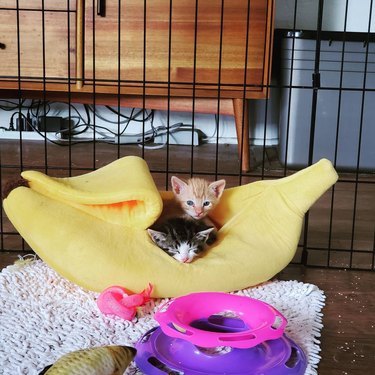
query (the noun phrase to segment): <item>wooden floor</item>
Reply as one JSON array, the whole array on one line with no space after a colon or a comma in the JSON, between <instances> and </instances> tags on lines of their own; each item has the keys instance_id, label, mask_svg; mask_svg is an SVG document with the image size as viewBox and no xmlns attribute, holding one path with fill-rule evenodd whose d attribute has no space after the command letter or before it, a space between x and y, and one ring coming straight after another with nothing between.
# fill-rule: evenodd
<instances>
[{"instance_id":1,"label":"wooden floor","mask_svg":"<svg viewBox=\"0 0 375 375\"><path fill-rule=\"evenodd\" d=\"M310 268L290 265L278 275L279 279L286 280L296 280L317 285L326 294L326 305L323 311L323 325L321 343L321 360L318 370L318 375L365 375L373 373L375 354L375 273L366 271L337 270L329 269Z\"/></svg>"},{"instance_id":2,"label":"wooden floor","mask_svg":"<svg viewBox=\"0 0 375 375\"><path fill-rule=\"evenodd\" d=\"M279 274L278 278L285 280L297 280L314 284L322 289L327 297L323 320L321 361L319 367L318 375L361 375L373 373L375 354L375 274L374 270L375 174L340 173L340 181L316 203L309 212L308 227L303 229L300 246L293 263ZM5 142L1 140L0 155L1 164L0 173L0 181L2 189L6 182L19 176L21 169L38 169L54 176L65 176L81 174L104 165L120 156L137 155L144 157L149 165L156 183L159 189L167 189L169 178L173 173L188 177L191 173L212 178L226 178L228 186L234 186L263 179L278 178L294 172L283 167L279 160L276 149L251 148L251 172L241 174L236 145L205 145L197 147L172 146L167 149L157 150L143 150L136 146L118 146L103 144L76 145L71 148L36 142ZM2 211L1 221L3 233L0 255L0 268L13 263L22 249L28 251L27 247L16 233ZM300 265L303 244L308 250L307 263L312 267L304 267ZM364 271L346 270L348 268L359 269Z\"/></svg>"}]
</instances>

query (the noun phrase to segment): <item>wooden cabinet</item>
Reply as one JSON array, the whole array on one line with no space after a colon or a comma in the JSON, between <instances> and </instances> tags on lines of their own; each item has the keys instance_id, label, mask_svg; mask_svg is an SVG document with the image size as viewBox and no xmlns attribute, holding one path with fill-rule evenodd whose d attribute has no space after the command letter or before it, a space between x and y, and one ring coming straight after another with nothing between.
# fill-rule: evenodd
<instances>
[{"instance_id":1,"label":"wooden cabinet","mask_svg":"<svg viewBox=\"0 0 375 375\"><path fill-rule=\"evenodd\" d=\"M62 85L65 90L68 78L75 79L75 59L76 53L75 48L76 42L75 31L75 1L70 1L70 10L66 2L58 2L50 0L45 0L44 8L41 0L20 0L18 9L15 0L3 0L0 9L0 88L24 88L28 87L32 88L41 87L45 84L55 84Z\"/></svg>"},{"instance_id":2,"label":"wooden cabinet","mask_svg":"<svg viewBox=\"0 0 375 375\"><path fill-rule=\"evenodd\" d=\"M96 91L107 92L119 90L121 93L136 94L159 95L210 97L243 98L245 82L247 98L264 97L264 86L267 82L272 25L271 15L272 1L262 0L209 0L199 1L197 9L195 0L156 0L145 2L137 0L123 0L119 6L119 0L106 0L105 17L98 16L92 1L86 1L85 16L84 70L85 85L92 85L95 79Z\"/></svg>"},{"instance_id":3,"label":"wooden cabinet","mask_svg":"<svg viewBox=\"0 0 375 375\"><path fill-rule=\"evenodd\" d=\"M230 114L235 116L240 156L244 170L248 170L249 138L246 99L266 98L270 72L273 26L273 0L154 0L145 2L138 0L43 0L2 0L0 11L0 97L11 97L40 97L63 101L69 99L87 103L92 101L94 93L96 103L164 109ZM105 15L98 15L97 7L100 3L105 5Z\"/></svg>"},{"instance_id":4,"label":"wooden cabinet","mask_svg":"<svg viewBox=\"0 0 375 375\"><path fill-rule=\"evenodd\" d=\"M272 0L210 0L198 1L198 9L194 0L156 0L145 2L137 0L105 0L105 17L97 15L97 0L73 0L60 2L52 0L18 0L19 9L16 0L3 0L0 10L0 60L0 88L16 87L20 83L22 88L39 89L42 81L48 91L73 91L92 92L95 83L95 92L137 95L169 95L183 97L244 98L244 83L246 83L246 98L260 98L265 96L272 40ZM67 87L67 82L73 83L77 77L83 83L82 87Z\"/></svg>"}]
</instances>

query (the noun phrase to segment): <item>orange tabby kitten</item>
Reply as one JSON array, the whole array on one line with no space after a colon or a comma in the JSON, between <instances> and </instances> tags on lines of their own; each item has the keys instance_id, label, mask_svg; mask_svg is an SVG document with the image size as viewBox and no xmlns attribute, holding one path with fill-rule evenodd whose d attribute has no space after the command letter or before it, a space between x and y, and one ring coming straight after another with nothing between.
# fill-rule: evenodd
<instances>
[{"instance_id":1,"label":"orange tabby kitten","mask_svg":"<svg viewBox=\"0 0 375 375\"><path fill-rule=\"evenodd\" d=\"M171 176L171 181L172 189L176 200L179 204L182 210L183 216L197 220L201 220L210 225L214 224L207 217L208 213L217 205L224 190L225 186L225 180L220 180L210 183L205 179L197 177L191 178L186 181L182 180L175 176Z\"/></svg>"},{"instance_id":2,"label":"orange tabby kitten","mask_svg":"<svg viewBox=\"0 0 375 375\"><path fill-rule=\"evenodd\" d=\"M225 180L219 180L211 183L202 178L191 178L185 182L173 175L171 181L172 189L175 196L171 199L164 200L162 214L158 219L148 230L151 239L161 248L176 259L185 263L194 260L192 259L204 250L205 244L210 245L216 240L216 233L217 229L215 225L207 216L210 211L217 205L224 190L226 184Z\"/></svg>"}]
</instances>

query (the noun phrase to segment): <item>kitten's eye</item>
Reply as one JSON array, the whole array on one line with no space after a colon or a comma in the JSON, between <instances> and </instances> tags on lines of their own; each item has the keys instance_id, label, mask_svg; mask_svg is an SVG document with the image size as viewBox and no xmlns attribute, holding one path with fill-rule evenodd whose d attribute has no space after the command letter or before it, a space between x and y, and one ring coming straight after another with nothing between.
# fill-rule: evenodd
<instances>
[{"instance_id":1,"label":"kitten's eye","mask_svg":"<svg viewBox=\"0 0 375 375\"><path fill-rule=\"evenodd\" d=\"M189 206L194 206L194 202L192 200L188 200L187 202L186 200L186 204Z\"/></svg>"},{"instance_id":2,"label":"kitten's eye","mask_svg":"<svg viewBox=\"0 0 375 375\"><path fill-rule=\"evenodd\" d=\"M206 207L210 205L212 203L209 201L204 201L203 204L204 207Z\"/></svg>"}]
</instances>

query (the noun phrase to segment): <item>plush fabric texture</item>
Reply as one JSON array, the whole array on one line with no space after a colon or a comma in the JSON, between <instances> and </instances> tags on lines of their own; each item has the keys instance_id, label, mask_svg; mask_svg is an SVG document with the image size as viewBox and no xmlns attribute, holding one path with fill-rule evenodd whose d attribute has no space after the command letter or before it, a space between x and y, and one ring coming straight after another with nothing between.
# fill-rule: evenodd
<instances>
[{"instance_id":1,"label":"plush fabric texture","mask_svg":"<svg viewBox=\"0 0 375 375\"><path fill-rule=\"evenodd\" d=\"M152 300L138 312L137 316L131 322L118 317L101 315L96 303L99 294L83 289L56 274L57 273L40 260L35 260L7 267L0 274L0 374L11 375L21 374L36 375L46 366L53 363L63 355L79 349L108 345L134 345L148 330L158 325L152 315L166 300ZM319 338L322 327L322 310L325 299L324 292L314 285L293 281L273 281L257 287L240 291L237 294L258 299L270 304L282 313L287 318L286 334L302 348L308 360L308 365L305 375L317 375L317 367L320 360L320 343ZM124 374L131 375L142 375L133 362Z\"/></svg>"},{"instance_id":2,"label":"plush fabric texture","mask_svg":"<svg viewBox=\"0 0 375 375\"><path fill-rule=\"evenodd\" d=\"M30 188L18 187L10 192L3 205L8 217L25 240L44 261L61 275L81 286L93 291L100 292L110 286L119 285L139 294L150 282L154 285L152 297L171 297L199 291L236 291L269 280L291 261L297 248L305 212L322 194L336 182L337 174L329 161L324 159L311 166L282 179L256 182L225 190L220 202L212 214L213 221L219 224L218 239L203 256L188 264L179 263L156 246L149 237L145 228L154 222L162 210L162 201L171 197L169 192L158 192L146 164L141 158L131 156L123 158L93 172L76 177L66 178L51 178L39 172L24 172L21 176L30 182Z\"/></svg>"}]
</instances>

